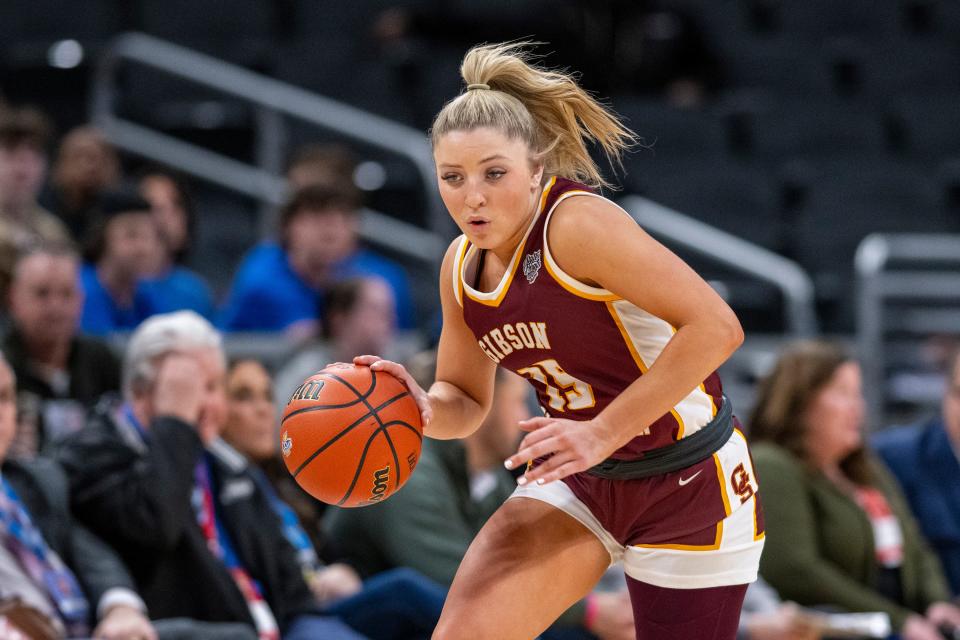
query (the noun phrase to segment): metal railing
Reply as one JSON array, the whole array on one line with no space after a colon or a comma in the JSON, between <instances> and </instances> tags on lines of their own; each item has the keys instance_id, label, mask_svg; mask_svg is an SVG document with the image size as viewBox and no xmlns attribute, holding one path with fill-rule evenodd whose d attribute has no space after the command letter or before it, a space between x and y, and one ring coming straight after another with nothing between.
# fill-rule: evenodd
<instances>
[{"instance_id":1,"label":"metal railing","mask_svg":"<svg viewBox=\"0 0 960 640\"><path fill-rule=\"evenodd\" d=\"M857 319L857 345L863 373L864 388L871 425L878 426L883 423L885 394L888 388L886 374L887 361L886 332L893 327L900 333L922 336L937 333L960 333L956 311L960 310L960 235L938 234L905 234L870 234L859 244L855 258ZM885 304L892 301L900 303L895 314L889 314ZM904 303L914 305L914 309L904 308Z\"/></svg>"},{"instance_id":2,"label":"metal railing","mask_svg":"<svg viewBox=\"0 0 960 640\"><path fill-rule=\"evenodd\" d=\"M679 245L720 263L729 268L773 285L780 289L785 300L784 319L787 332L794 337L810 337L819 333L814 306L814 288L811 278L796 263L770 251L681 213L640 196L627 196L620 200L621 206L651 234L665 238L672 244Z\"/></svg>"},{"instance_id":3,"label":"metal railing","mask_svg":"<svg viewBox=\"0 0 960 640\"><path fill-rule=\"evenodd\" d=\"M367 210L361 232L365 239L426 265L436 266L443 255L450 223L435 186L433 161L427 138L423 133L369 113L180 46L139 33L128 33L117 38L100 58L96 68L90 107L92 120L119 149L177 168L188 174L274 206L283 200L288 184L278 173L284 138L282 116L298 119L360 142L408 158L418 170L430 208L431 232L376 212ZM117 71L124 61L142 65L233 96L256 106L255 130L258 166L247 164L117 116L114 107ZM813 305L813 286L808 276L793 262L690 217L635 195L623 198L622 205L648 230L736 270L777 286L784 294L786 331L794 337L815 335L818 331ZM262 229L271 231L274 227L265 220Z\"/></svg>"},{"instance_id":4,"label":"metal railing","mask_svg":"<svg viewBox=\"0 0 960 640\"><path fill-rule=\"evenodd\" d=\"M140 33L128 33L118 37L103 53L96 66L90 108L92 121L118 148L163 164L174 166L186 173L273 205L280 202L286 192L286 182L278 174L284 139L281 116L298 119L367 145L400 155L413 163L422 179L431 232L370 210L361 233L369 241L421 262L438 263L446 244L442 237L450 224L435 186L432 153L424 133L381 117L219 60L199 52ZM251 103L257 108L255 127L257 154L260 166L252 166L119 117L114 110L117 70L126 61L152 68ZM261 230L273 229L268 219L263 219Z\"/></svg>"}]
</instances>

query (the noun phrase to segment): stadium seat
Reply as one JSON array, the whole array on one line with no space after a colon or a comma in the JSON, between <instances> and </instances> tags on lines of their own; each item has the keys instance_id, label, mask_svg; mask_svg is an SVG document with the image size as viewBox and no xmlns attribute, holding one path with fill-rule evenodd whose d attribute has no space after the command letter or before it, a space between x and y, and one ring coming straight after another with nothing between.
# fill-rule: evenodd
<instances>
[{"instance_id":1,"label":"stadium seat","mask_svg":"<svg viewBox=\"0 0 960 640\"><path fill-rule=\"evenodd\" d=\"M622 96L610 101L615 111L624 117L626 124L640 137L645 148L637 151L638 157L651 156L661 161L665 160L672 161L688 158L704 159L722 157L727 151L726 130L718 114L712 110L690 109L679 109L661 101Z\"/></svg>"},{"instance_id":2,"label":"stadium seat","mask_svg":"<svg viewBox=\"0 0 960 640\"><path fill-rule=\"evenodd\" d=\"M891 124L897 133L898 150L908 156L919 160L936 158L953 155L960 156L960 92L950 94L927 95L923 94L907 94L897 99L890 109L889 116Z\"/></svg>"},{"instance_id":3,"label":"stadium seat","mask_svg":"<svg viewBox=\"0 0 960 640\"><path fill-rule=\"evenodd\" d=\"M819 48L811 47L809 42L783 37L755 37L746 37L723 54L728 85L734 88L760 88L788 95L827 95L835 92L833 70Z\"/></svg>"},{"instance_id":4,"label":"stadium seat","mask_svg":"<svg viewBox=\"0 0 960 640\"><path fill-rule=\"evenodd\" d=\"M664 205L768 249L779 250L784 234L780 213L780 198L770 174L762 168L737 164L725 161L677 164L654 161L638 166L634 162L630 169L640 172L646 187L643 192L645 196Z\"/></svg>"},{"instance_id":5,"label":"stadium seat","mask_svg":"<svg viewBox=\"0 0 960 640\"><path fill-rule=\"evenodd\" d=\"M818 298L831 309L823 310L825 323L834 329L849 331L852 327L852 296L854 255L857 247L867 234L877 232L940 232L959 228L956 220L952 220L936 180L920 166L863 157L859 159L830 160L807 165L807 193L804 203L796 212L789 236L788 255L796 260L813 275Z\"/></svg>"},{"instance_id":6,"label":"stadium seat","mask_svg":"<svg viewBox=\"0 0 960 640\"><path fill-rule=\"evenodd\" d=\"M828 44L825 48L835 70L847 74L841 87L848 95L860 95L872 99L897 96L907 92L926 93L960 91L960 52L955 45L946 41L930 40L916 40L904 41L895 39L880 43L842 38Z\"/></svg>"},{"instance_id":7,"label":"stadium seat","mask_svg":"<svg viewBox=\"0 0 960 640\"><path fill-rule=\"evenodd\" d=\"M207 0L201 3L194 0L171 0L160 3L150 0L137 0L135 7L135 18L138 28L152 35L203 51L235 63L265 71L272 67L272 53L278 39L279 19L273 4L268 0Z\"/></svg>"},{"instance_id":8,"label":"stadium seat","mask_svg":"<svg viewBox=\"0 0 960 640\"><path fill-rule=\"evenodd\" d=\"M759 92L740 92L730 93L723 101L722 108L732 129L735 150L747 157L765 160L778 160L790 156L831 156L862 153L882 154L888 146L882 117L865 106L832 98L810 99L802 100Z\"/></svg>"},{"instance_id":9,"label":"stadium seat","mask_svg":"<svg viewBox=\"0 0 960 640\"><path fill-rule=\"evenodd\" d=\"M747 4L760 5L770 12L772 21L781 33L815 39L834 35L859 34L875 37L881 37L895 33L899 30L901 14L899 0L801 0L747 0Z\"/></svg>"},{"instance_id":10,"label":"stadium seat","mask_svg":"<svg viewBox=\"0 0 960 640\"><path fill-rule=\"evenodd\" d=\"M77 40L82 46L88 47L87 55L91 54L90 47L95 50L125 26L122 15L111 0L91 0L87 2L61 2L54 0L4 0L0 5L0 58L7 67L46 65L50 45L60 40L69 39Z\"/></svg>"}]
</instances>

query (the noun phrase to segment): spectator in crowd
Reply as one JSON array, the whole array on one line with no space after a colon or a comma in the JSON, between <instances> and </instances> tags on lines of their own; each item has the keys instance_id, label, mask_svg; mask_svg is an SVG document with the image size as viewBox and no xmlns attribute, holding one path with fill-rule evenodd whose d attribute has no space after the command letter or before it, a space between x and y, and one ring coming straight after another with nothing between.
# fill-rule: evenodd
<instances>
[{"instance_id":1,"label":"spectator in crowd","mask_svg":"<svg viewBox=\"0 0 960 640\"><path fill-rule=\"evenodd\" d=\"M39 242L67 243L70 238L69 232L59 219L38 204L37 199L44 182L47 166L47 149L51 127L43 113L30 109L0 108L0 296L5 294L13 266L19 253L28 247Z\"/></svg>"},{"instance_id":2,"label":"spectator in crowd","mask_svg":"<svg viewBox=\"0 0 960 640\"><path fill-rule=\"evenodd\" d=\"M84 300L80 323L82 330L86 333L97 335L133 329L146 318L158 312L157 304L144 282L154 268L161 241L152 213L151 204L138 195L124 191L103 193L96 210L98 216L89 231L85 249L87 262L81 272Z\"/></svg>"},{"instance_id":3,"label":"spectator in crowd","mask_svg":"<svg viewBox=\"0 0 960 640\"><path fill-rule=\"evenodd\" d=\"M894 479L864 448L863 433L864 404L859 366L840 348L824 342L801 342L783 353L771 374L760 384L758 400L749 423L755 466L763 488L767 545L761 561L761 573L782 596L805 606L830 605L849 611L885 611L904 640L932 640L940 637L937 626L960 627L960 609L947 602L949 595L941 567L921 535Z\"/></svg>"},{"instance_id":4,"label":"spectator in crowd","mask_svg":"<svg viewBox=\"0 0 960 640\"><path fill-rule=\"evenodd\" d=\"M513 453L520 435L518 422L529 417L527 402L529 388L522 379L504 370L498 370L493 404L483 425L469 438L457 441L425 440L418 466L402 490L383 503L361 509L337 509L328 514L328 531L341 547L345 557L365 574L373 574L394 567L410 567L449 587L471 542L485 522L517 486L511 474L504 469L503 460ZM635 632L627 591L609 593L597 591L565 613L552 632L563 638L588 638L596 636L604 640L634 638ZM410 366L410 373L427 381L433 372L425 357Z\"/></svg>"},{"instance_id":5,"label":"spectator in crowd","mask_svg":"<svg viewBox=\"0 0 960 640\"><path fill-rule=\"evenodd\" d=\"M6 615L25 636L34 640L52 640L68 633L70 637L89 636L91 629L95 638L123 640L133 637L154 640L158 636L144 614L145 608L123 563L107 545L73 520L69 509L67 481L62 469L52 460L38 458L27 461L9 455L16 428L15 378L9 365L0 356L0 602L12 608Z\"/></svg>"},{"instance_id":6,"label":"spectator in crowd","mask_svg":"<svg viewBox=\"0 0 960 640\"><path fill-rule=\"evenodd\" d=\"M400 266L358 245L359 203L356 192L352 187L316 184L297 191L280 210L280 242L265 241L254 248L240 264L222 313L221 326L227 331L285 331L296 337L316 336L318 311L323 292L339 279L359 275L378 275L388 282L393 290L399 322L402 327L412 327L411 297L406 274Z\"/></svg>"},{"instance_id":7,"label":"spectator in crowd","mask_svg":"<svg viewBox=\"0 0 960 640\"><path fill-rule=\"evenodd\" d=\"M139 182L140 193L151 205L154 218L161 239L150 276L144 283L155 303L158 314L180 310L192 310L209 319L214 316L214 301L211 289L203 278L183 265L189 246L194 217L190 199L184 182L172 174L158 170L152 170L143 174Z\"/></svg>"},{"instance_id":8,"label":"spectator in crowd","mask_svg":"<svg viewBox=\"0 0 960 640\"><path fill-rule=\"evenodd\" d=\"M873 444L900 482L924 534L938 554L946 573L954 596L960 595L960 349L954 353L947 372L941 415L919 425L898 428L879 433L873 438Z\"/></svg>"},{"instance_id":9,"label":"spectator in crowd","mask_svg":"<svg viewBox=\"0 0 960 640\"><path fill-rule=\"evenodd\" d=\"M61 218L76 240L81 240L85 237L97 207L99 197L104 191L117 188L120 180L120 163L115 150L98 130L91 126L81 126L70 131L62 139L53 168L50 190L44 194L43 202L48 209Z\"/></svg>"},{"instance_id":10,"label":"spectator in crowd","mask_svg":"<svg viewBox=\"0 0 960 640\"><path fill-rule=\"evenodd\" d=\"M403 358L402 354L396 353L396 323L393 293L388 284L378 277L349 278L334 284L325 295L324 318L322 325L322 341L301 350L277 375L276 386L281 395L291 393L308 376L334 362L351 362L354 354L392 354L392 359Z\"/></svg>"},{"instance_id":11,"label":"spectator in crowd","mask_svg":"<svg viewBox=\"0 0 960 640\"><path fill-rule=\"evenodd\" d=\"M317 600L325 607L325 612L340 618L372 639L413 640L417 638L429 638L438 620L447 590L409 569L392 569L364 581L350 565L337 561L336 550L322 535L319 516L324 505L312 498L296 485L280 458L271 378L263 365L256 360L240 360L230 367L227 377L228 412L222 439L251 464L250 473L257 481L283 524L284 534L296 550L302 571ZM294 501L288 503L286 497L291 495Z\"/></svg>"},{"instance_id":12,"label":"spectator in crowd","mask_svg":"<svg viewBox=\"0 0 960 640\"><path fill-rule=\"evenodd\" d=\"M87 411L103 393L120 390L120 363L106 344L97 339L77 334L83 299L79 281L80 259L72 248L45 244L21 255L15 264L9 298L11 327L3 340L3 349L18 379L21 443L28 438L33 445L24 445L22 452L29 455L69 433L79 430L85 423Z\"/></svg>"},{"instance_id":13,"label":"spectator in crowd","mask_svg":"<svg viewBox=\"0 0 960 640\"><path fill-rule=\"evenodd\" d=\"M301 640L309 638L356 639L361 637L339 621L318 616L316 602L303 578L293 547L287 542L266 498L236 456L223 451L218 437L226 414L224 355L220 336L207 321L193 312L183 311L151 317L135 331L128 344L123 363L123 402L103 404L84 429L65 440L57 453L70 479L74 513L118 551L133 574L144 600L154 615L210 621L242 621L262 638Z\"/></svg>"}]
</instances>

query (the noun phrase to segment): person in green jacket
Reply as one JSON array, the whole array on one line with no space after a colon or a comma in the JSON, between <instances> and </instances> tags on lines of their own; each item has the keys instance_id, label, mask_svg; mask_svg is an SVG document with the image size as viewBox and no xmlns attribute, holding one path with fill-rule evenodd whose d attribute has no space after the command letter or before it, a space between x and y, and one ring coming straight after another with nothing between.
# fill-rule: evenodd
<instances>
[{"instance_id":1,"label":"person in green jacket","mask_svg":"<svg viewBox=\"0 0 960 640\"><path fill-rule=\"evenodd\" d=\"M863 445L864 406L859 365L841 348L828 342L810 341L794 344L784 352L770 375L760 384L757 402L748 424L756 472L763 485L767 545L761 560L761 575L785 597L806 606L835 606L851 612L885 611L903 640L936 640L942 637L937 629L960 629L960 608L948 602L949 593L941 567L923 539L894 478Z\"/></svg>"}]
</instances>

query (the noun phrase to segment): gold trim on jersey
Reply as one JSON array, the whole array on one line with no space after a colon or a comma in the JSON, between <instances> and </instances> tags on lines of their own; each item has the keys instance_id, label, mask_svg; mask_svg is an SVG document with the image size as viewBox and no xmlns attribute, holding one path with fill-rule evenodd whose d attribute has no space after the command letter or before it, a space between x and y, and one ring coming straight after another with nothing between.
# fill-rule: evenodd
<instances>
[{"instance_id":1,"label":"gold trim on jersey","mask_svg":"<svg viewBox=\"0 0 960 640\"><path fill-rule=\"evenodd\" d=\"M675 544L641 544L629 545L635 548L660 549L664 549L684 551L714 551L719 550L723 537L723 520L716 523L715 541L711 544L703 545Z\"/></svg>"},{"instance_id":2,"label":"gold trim on jersey","mask_svg":"<svg viewBox=\"0 0 960 640\"><path fill-rule=\"evenodd\" d=\"M463 282L460 276L462 269L463 261L465 254L468 249L470 244L465 234L460 236L460 244L455 255L452 274L455 297L459 305L463 308Z\"/></svg>"},{"instance_id":3,"label":"gold trim on jersey","mask_svg":"<svg viewBox=\"0 0 960 640\"><path fill-rule=\"evenodd\" d=\"M579 297L595 301L608 301L621 300L619 296L605 289L588 285L567 274L554 259L549 248L548 237L548 230L551 217L559 204L569 197L582 196L598 197L607 200L603 197L588 191L580 190L572 190L561 195L551 207L547 215L543 233L544 263L548 272L555 281L567 291Z\"/></svg>"},{"instance_id":4,"label":"gold trim on jersey","mask_svg":"<svg viewBox=\"0 0 960 640\"><path fill-rule=\"evenodd\" d=\"M464 293L473 301L489 306L498 307L505 297L511 285L516 271L520 263L523 252L530 234L541 214L549 194L556 182L555 176L548 181L541 195L537 211L522 239L516 249L509 265L496 288L489 292L481 292L474 289L466 282L464 271L470 256L474 255L475 245L467 250L460 265L459 278Z\"/></svg>"}]
</instances>

